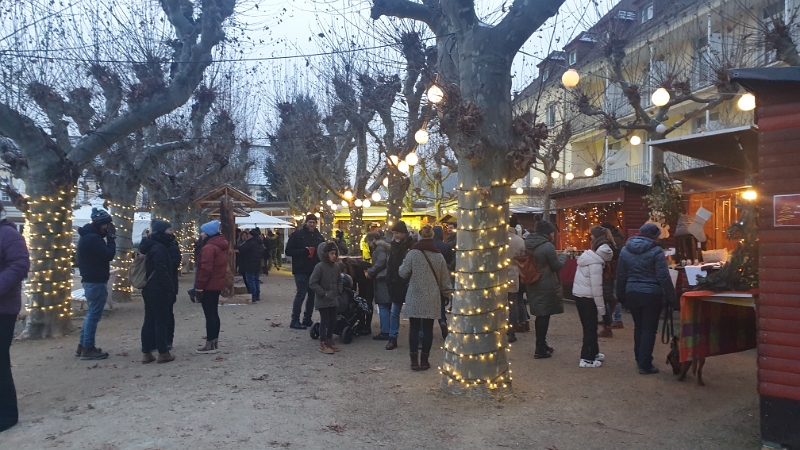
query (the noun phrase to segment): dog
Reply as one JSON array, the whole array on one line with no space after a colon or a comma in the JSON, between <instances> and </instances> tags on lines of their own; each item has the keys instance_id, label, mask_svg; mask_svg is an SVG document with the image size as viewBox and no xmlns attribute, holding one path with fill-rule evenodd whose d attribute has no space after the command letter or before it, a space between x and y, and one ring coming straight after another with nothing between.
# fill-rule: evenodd
<instances>
[{"instance_id":1,"label":"dog","mask_svg":"<svg viewBox=\"0 0 800 450\"><path fill-rule=\"evenodd\" d=\"M702 377L702 370L705 363L705 358L703 357L694 358L692 361L680 362L679 345L677 336L672 336L670 343L670 351L665 362L672 366L673 372L674 375L678 375L678 381L685 381L688 372L691 367L692 373L697 377L697 386L705 386Z\"/></svg>"}]
</instances>

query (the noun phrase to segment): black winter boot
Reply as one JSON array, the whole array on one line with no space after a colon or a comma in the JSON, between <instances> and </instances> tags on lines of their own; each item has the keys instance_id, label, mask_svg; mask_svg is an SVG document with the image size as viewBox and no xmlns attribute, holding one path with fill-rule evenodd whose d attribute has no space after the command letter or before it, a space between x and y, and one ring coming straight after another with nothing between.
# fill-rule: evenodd
<instances>
[{"instance_id":1,"label":"black winter boot","mask_svg":"<svg viewBox=\"0 0 800 450\"><path fill-rule=\"evenodd\" d=\"M410 354L411 364L411 368L413 371L417 371L421 370L421 368L418 359L418 353L414 352ZM427 357L426 355L423 357Z\"/></svg>"},{"instance_id":2,"label":"black winter boot","mask_svg":"<svg viewBox=\"0 0 800 450\"><path fill-rule=\"evenodd\" d=\"M429 354L425 353L421 353L421 358L419 366L419 370L426 370L430 369L429 356Z\"/></svg>"}]
</instances>

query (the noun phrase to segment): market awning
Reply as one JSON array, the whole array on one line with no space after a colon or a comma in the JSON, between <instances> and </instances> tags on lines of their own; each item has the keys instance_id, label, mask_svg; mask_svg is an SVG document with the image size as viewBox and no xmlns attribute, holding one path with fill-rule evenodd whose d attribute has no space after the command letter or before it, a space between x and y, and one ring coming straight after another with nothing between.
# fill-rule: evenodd
<instances>
[{"instance_id":1,"label":"market awning","mask_svg":"<svg viewBox=\"0 0 800 450\"><path fill-rule=\"evenodd\" d=\"M752 169L757 171L757 132L749 126L745 126L721 130L647 142L648 145L656 147L662 150L679 154L721 166L744 171L748 171L748 160L752 165Z\"/></svg>"}]
</instances>

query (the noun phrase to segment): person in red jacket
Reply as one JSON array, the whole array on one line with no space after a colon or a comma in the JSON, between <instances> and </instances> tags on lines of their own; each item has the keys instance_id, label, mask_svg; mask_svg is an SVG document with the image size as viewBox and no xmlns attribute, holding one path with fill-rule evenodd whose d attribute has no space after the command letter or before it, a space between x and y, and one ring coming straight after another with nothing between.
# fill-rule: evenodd
<instances>
[{"instance_id":1,"label":"person in red jacket","mask_svg":"<svg viewBox=\"0 0 800 450\"><path fill-rule=\"evenodd\" d=\"M228 255L229 243L220 233L220 221L212 221L201 226L201 236L203 240L203 244L197 265L197 271L195 283L196 296L200 299L206 319L206 327L207 333L205 345L196 351L200 354L210 354L218 352L218 339L220 328L220 320L218 312L218 305L220 293L225 288L228 265Z\"/></svg>"}]
</instances>

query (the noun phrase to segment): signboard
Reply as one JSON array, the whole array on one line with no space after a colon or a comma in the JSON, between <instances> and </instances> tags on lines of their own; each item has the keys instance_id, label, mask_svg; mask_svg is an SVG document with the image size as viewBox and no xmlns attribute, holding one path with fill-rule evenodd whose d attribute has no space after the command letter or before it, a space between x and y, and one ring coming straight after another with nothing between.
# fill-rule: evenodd
<instances>
[{"instance_id":1,"label":"signboard","mask_svg":"<svg viewBox=\"0 0 800 450\"><path fill-rule=\"evenodd\" d=\"M775 195L773 200L774 206L774 227L781 227L800 226L800 194L791 194L789 195Z\"/></svg>"}]
</instances>

